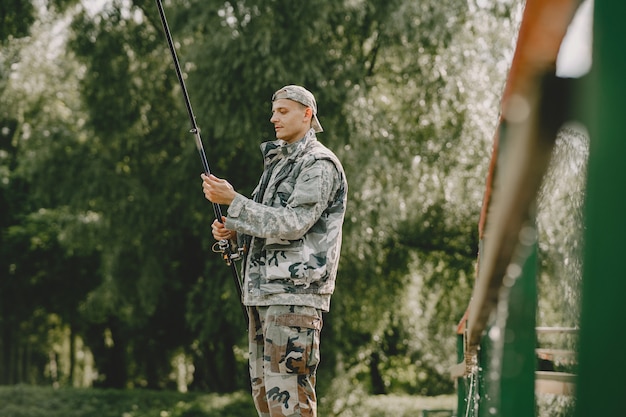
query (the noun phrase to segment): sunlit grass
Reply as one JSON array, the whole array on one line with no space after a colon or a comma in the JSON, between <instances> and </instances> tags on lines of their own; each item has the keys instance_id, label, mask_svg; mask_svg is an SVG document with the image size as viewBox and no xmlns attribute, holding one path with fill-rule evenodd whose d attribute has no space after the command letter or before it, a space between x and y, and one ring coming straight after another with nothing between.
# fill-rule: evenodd
<instances>
[{"instance_id":1,"label":"sunlit grass","mask_svg":"<svg viewBox=\"0 0 626 417\"><path fill-rule=\"evenodd\" d=\"M0 387L0 416L5 417L185 417L247 417L256 415L252 401L248 393L242 392L226 394L181 393L169 391L93 389L84 389L37 387L19 385ZM455 396L422 397L394 395L368 396L365 401L343 411L337 417L350 415L385 417L420 416L421 410L446 409L453 410L456 401Z\"/></svg>"}]
</instances>

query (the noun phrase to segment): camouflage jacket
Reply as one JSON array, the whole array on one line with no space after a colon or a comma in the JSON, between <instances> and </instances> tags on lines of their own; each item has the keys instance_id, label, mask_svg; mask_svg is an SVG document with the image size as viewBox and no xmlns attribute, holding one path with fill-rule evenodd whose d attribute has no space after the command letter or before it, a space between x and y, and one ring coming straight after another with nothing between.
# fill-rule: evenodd
<instances>
[{"instance_id":1,"label":"camouflage jacket","mask_svg":"<svg viewBox=\"0 0 626 417\"><path fill-rule=\"evenodd\" d=\"M225 227L238 232L238 244L245 246L242 270L244 278L243 301L245 305L305 305L328 311L330 307L330 297L334 290L342 237L342 226L346 208L347 184L343 167L335 155L317 140L313 129L309 131L301 141L290 144L280 140L264 143L260 146L264 156L264 171L251 199L238 194L228 208Z\"/></svg>"}]
</instances>

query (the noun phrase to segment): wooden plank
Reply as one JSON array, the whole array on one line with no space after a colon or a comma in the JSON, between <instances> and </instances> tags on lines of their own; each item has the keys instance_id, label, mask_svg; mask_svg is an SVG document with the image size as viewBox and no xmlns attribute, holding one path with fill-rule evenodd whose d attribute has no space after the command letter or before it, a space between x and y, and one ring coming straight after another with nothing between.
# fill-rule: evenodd
<instances>
[{"instance_id":1,"label":"wooden plank","mask_svg":"<svg viewBox=\"0 0 626 417\"><path fill-rule=\"evenodd\" d=\"M562 349L540 348L535 349L535 350L538 355L544 355L560 357L565 357L565 356L569 357L576 356L578 352L571 350Z\"/></svg>"},{"instance_id":2,"label":"wooden plank","mask_svg":"<svg viewBox=\"0 0 626 417\"><path fill-rule=\"evenodd\" d=\"M562 372L542 371L536 371L535 373L536 379L545 380L564 382L575 383L577 379L577 375L575 374Z\"/></svg>"},{"instance_id":3,"label":"wooden plank","mask_svg":"<svg viewBox=\"0 0 626 417\"><path fill-rule=\"evenodd\" d=\"M575 334L579 332L579 329L575 327L537 327L536 330L538 334L553 333L560 333Z\"/></svg>"},{"instance_id":4,"label":"wooden plank","mask_svg":"<svg viewBox=\"0 0 626 417\"><path fill-rule=\"evenodd\" d=\"M452 379L455 379L463 377L467 375L467 366L465 362L462 362L457 364L450 367L449 369L450 375Z\"/></svg>"},{"instance_id":5,"label":"wooden plank","mask_svg":"<svg viewBox=\"0 0 626 417\"><path fill-rule=\"evenodd\" d=\"M568 395L575 395L576 384L567 382L563 382L550 380L541 380L539 379L535 381L535 393L538 394Z\"/></svg>"}]
</instances>

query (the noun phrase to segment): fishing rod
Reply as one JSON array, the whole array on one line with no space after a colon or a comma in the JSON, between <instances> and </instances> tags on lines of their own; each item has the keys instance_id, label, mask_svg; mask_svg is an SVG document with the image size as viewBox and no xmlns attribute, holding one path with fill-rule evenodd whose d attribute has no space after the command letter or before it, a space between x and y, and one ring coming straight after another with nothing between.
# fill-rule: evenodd
<instances>
[{"instance_id":1,"label":"fishing rod","mask_svg":"<svg viewBox=\"0 0 626 417\"><path fill-rule=\"evenodd\" d=\"M194 135L196 146L200 156L204 170L204 172L207 176L211 175L209 164L204 149L199 129L190 101L187 89L185 84L174 44L171 35L161 0L156 0L161 20L173 61L178 79L183 93L184 99L191 124L190 132ZM249 318L247 310L242 302L242 284L234 261L240 257L240 255L232 252L230 244L227 240L220 240L217 244L217 250L213 250L222 254L222 258L230 268L234 280L243 314L247 325L249 322ZM222 211L220 205L216 203L212 203L215 217L221 224L222 221Z\"/></svg>"}]
</instances>

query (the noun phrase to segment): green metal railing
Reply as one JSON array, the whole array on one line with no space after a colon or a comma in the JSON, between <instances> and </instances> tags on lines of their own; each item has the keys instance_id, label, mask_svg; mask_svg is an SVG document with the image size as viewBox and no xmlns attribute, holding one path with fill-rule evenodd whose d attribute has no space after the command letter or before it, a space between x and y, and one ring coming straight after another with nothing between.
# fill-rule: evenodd
<instances>
[{"instance_id":1,"label":"green metal railing","mask_svg":"<svg viewBox=\"0 0 626 417\"><path fill-rule=\"evenodd\" d=\"M626 126L625 122L626 104L626 56L624 52L626 3L622 1L595 0L594 9L594 31L593 64L582 104L589 120L590 148L585 206L585 244L582 289L582 300L579 349L579 381L577 385L576 417L625 415L626 371L626 356L621 351L626 345L626 332L621 327L621 321L626 315L626 267L625 263L626 209Z\"/></svg>"},{"instance_id":2,"label":"green metal railing","mask_svg":"<svg viewBox=\"0 0 626 417\"><path fill-rule=\"evenodd\" d=\"M487 416L526 417L535 415L535 390L539 379L559 382L569 394L575 392L575 417L625 415L624 395L626 391L626 356L619 353L626 344L626 334L619 325L626 312L626 266L624 262L626 227L626 143L626 82L626 54L622 50L626 37L626 25L621 21L626 14L626 3L596 0L594 5L593 46L593 64L589 75L577 83L553 77L556 53L579 2L575 0L528 0L514 58L503 97L502 116L496 133L494 151L480 225L480 250L476 283L470 304L458 332L459 363L450 370L458 382L457 416ZM590 130L590 145L587 188L585 199L582 299L580 329L544 329L535 327L537 300L537 249L533 211L536 194L548 164L558 129L572 111L576 111ZM577 333L579 342L578 373L536 371L537 334L546 331L568 331ZM563 350L542 353L572 354Z\"/></svg>"}]
</instances>

